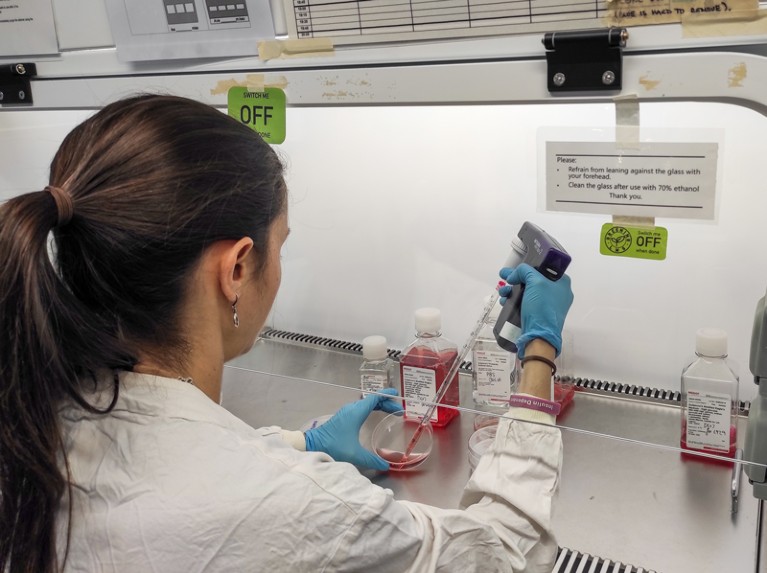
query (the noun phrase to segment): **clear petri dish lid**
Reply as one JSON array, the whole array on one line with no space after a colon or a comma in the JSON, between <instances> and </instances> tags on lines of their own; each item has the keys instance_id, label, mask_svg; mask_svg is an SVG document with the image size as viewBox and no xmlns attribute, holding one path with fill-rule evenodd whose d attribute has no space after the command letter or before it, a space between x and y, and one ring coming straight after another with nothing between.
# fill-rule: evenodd
<instances>
[{"instance_id":1,"label":"clear petri dish lid","mask_svg":"<svg viewBox=\"0 0 767 573\"><path fill-rule=\"evenodd\" d=\"M482 427L474 432L469 439L469 462L472 469L476 468L482 455L489 449L495 439L497 428L497 424L493 425Z\"/></svg>"},{"instance_id":2,"label":"clear petri dish lid","mask_svg":"<svg viewBox=\"0 0 767 573\"><path fill-rule=\"evenodd\" d=\"M405 471L415 469L424 463L431 453L433 445L433 431L430 422L421 426L420 419L406 418L403 412L396 412L386 416L376 427L371 438L371 442L374 452L388 462L390 471ZM417 440L411 452L406 457L405 453L419 428L422 428Z\"/></svg>"}]
</instances>

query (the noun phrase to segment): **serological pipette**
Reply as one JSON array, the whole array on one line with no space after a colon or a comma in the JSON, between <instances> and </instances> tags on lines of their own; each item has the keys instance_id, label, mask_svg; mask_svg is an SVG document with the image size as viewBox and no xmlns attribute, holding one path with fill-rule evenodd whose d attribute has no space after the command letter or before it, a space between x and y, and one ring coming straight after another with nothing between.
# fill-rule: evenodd
<instances>
[{"instance_id":1,"label":"serological pipette","mask_svg":"<svg viewBox=\"0 0 767 573\"><path fill-rule=\"evenodd\" d=\"M499 299L498 289L507 283L501 281L491 295L489 300L485 306L479 319L472 329L463 346L453 362L441 386L421 418L420 422L408 444L402 459L407 459L413 451L425 428L430 422L432 416L439 403L444 397L461 365L471 350L478 336ZM513 250L504 264L505 267L515 267L522 261L526 253L526 247L521 241L514 239L511 245Z\"/></svg>"}]
</instances>

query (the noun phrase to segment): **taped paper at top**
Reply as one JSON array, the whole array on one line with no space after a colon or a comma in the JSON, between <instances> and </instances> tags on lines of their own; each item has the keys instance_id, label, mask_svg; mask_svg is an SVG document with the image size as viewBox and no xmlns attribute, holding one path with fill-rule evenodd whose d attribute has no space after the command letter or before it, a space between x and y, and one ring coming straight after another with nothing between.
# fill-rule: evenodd
<instances>
[{"instance_id":1,"label":"taped paper at top","mask_svg":"<svg viewBox=\"0 0 767 573\"><path fill-rule=\"evenodd\" d=\"M699 19L704 19L709 22L714 21L726 21L734 18L743 19L745 14L752 14L755 18L759 5L758 0L613 0L608 3L608 14L605 20L609 25L622 26L631 26L695 21Z\"/></svg>"},{"instance_id":2,"label":"taped paper at top","mask_svg":"<svg viewBox=\"0 0 767 573\"><path fill-rule=\"evenodd\" d=\"M334 51L333 42L331 38L312 38L310 39L288 40L275 40L260 42L258 46L259 58L265 61L272 59L281 58L320 56L325 56L332 55Z\"/></svg>"}]
</instances>

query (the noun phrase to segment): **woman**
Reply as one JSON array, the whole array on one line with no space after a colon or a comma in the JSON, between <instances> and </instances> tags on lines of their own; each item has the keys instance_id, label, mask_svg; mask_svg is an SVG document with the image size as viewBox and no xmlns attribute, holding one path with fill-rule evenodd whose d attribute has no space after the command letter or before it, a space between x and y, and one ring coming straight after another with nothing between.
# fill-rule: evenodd
<instances>
[{"instance_id":1,"label":"woman","mask_svg":"<svg viewBox=\"0 0 767 573\"><path fill-rule=\"evenodd\" d=\"M550 506L561 462L561 439L552 415L528 408L511 408L512 416L542 424L501 422L496 443L467 484L463 510L447 510L395 500L341 460L385 469L385 461L360 448L356 433L372 409L397 410L397 403L375 395L343 408L329 423L305 435L273 428L252 429L219 406L223 363L249 350L265 322L281 281L279 251L288 234L286 192L281 161L255 132L208 106L181 98L149 95L131 98L109 105L68 134L53 160L48 188L11 199L0 207L0 259L6 262L0 278L0 512L0 570L12 572L95 571L550 571L556 549L550 530ZM552 361L561 346L561 327L573 297L566 277L554 284L524 265L501 273L512 284L526 283L520 351L528 353L521 389L547 408ZM47 237L52 228L55 241L49 256Z\"/></svg>"}]
</instances>

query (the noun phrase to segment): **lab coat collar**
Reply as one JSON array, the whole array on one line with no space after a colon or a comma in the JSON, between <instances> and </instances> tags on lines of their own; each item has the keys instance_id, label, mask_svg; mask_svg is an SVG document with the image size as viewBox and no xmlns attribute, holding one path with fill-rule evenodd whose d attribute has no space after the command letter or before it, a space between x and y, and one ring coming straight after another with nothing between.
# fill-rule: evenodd
<instances>
[{"instance_id":1,"label":"lab coat collar","mask_svg":"<svg viewBox=\"0 0 767 573\"><path fill-rule=\"evenodd\" d=\"M119 371L119 393L117 401L111 412L112 416L136 415L159 418L211 423L223 427L240 431L251 428L222 407L211 400L199 389L192 384L181 380L140 373ZM106 374L99 377L98 389L84 395L85 401L100 409L105 409L112 401L114 389L112 382L114 374ZM74 404L67 404L60 413L69 420L91 418L101 415L91 413Z\"/></svg>"}]
</instances>

